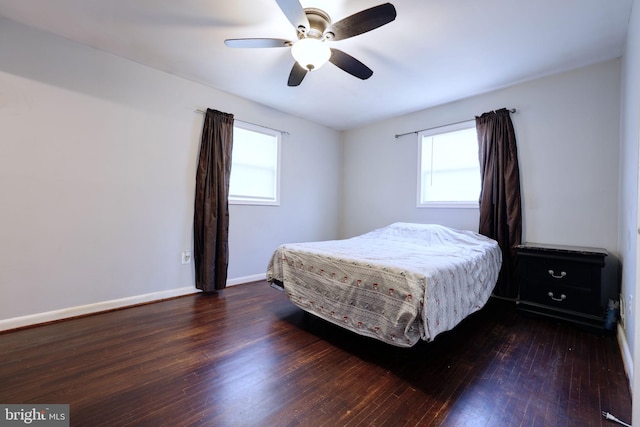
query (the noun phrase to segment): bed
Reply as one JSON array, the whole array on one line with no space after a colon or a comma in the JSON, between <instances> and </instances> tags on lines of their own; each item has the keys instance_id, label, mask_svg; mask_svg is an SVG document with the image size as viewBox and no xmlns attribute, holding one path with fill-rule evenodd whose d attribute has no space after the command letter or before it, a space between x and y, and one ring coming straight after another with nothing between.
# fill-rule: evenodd
<instances>
[{"instance_id":1,"label":"bed","mask_svg":"<svg viewBox=\"0 0 640 427\"><path fill-rule=\"evenodd\" d=\"M396 223L349 239L303 243L285 244L276 249L267 266L267 280L282 287L287 297L296 305L307 312L352 331L400 347L411 347L420 340L431 341L439 334L453 328L462 320L485 305L496 283L502 260L498 242L474 232L457 230L434 224Z\"/></svg>"}]
</instances>

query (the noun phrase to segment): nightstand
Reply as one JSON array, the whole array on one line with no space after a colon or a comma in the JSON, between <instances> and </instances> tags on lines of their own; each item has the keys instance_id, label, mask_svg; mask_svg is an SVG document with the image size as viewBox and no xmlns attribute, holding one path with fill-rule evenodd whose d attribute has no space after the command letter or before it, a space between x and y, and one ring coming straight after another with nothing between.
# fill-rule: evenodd
<instances>
[{"instance_id":1,"label":"nightstand","mask_svg":"<svg viewBox=\"0 0 640 427\"><path fill-rule=\"evenodd\" d=\"M610 257L606 249L530 243L525 243L517 247L519 270L519 299L517 305L519 311L560 319L598 330L604 330L604 321L609 299L618 300L617 270L615 266L615 257Z\"/></svg>"}]
</instances>

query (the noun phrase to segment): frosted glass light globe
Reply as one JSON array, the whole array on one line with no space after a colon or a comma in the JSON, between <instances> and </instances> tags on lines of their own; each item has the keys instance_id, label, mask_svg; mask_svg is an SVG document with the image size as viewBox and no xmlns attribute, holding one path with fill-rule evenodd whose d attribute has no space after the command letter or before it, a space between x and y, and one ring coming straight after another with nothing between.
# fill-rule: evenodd
<instances>
[{"instance_id":1,"label":"frosted glass light globe","mask_svg":"<svg viewBox=\"0 0 640 427\"><path fill-rule=\"evenodd\" d=\"M303 38L294 43L291 50L292 55L299 65L309 71L315 70L319 68L328 61L331 55L330 48L321 40L313 38Z\"/></svg>"}]
</instances>

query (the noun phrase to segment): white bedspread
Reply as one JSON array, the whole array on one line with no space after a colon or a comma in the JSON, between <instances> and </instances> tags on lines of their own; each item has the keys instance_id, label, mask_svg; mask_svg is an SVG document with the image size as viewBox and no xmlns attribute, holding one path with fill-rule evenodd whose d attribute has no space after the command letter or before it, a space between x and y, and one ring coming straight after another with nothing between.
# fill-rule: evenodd
<instances>
[{"instance_id":1,"label":"white bedspread","mask_svg":"<svg viewBox=\"0 0 640 427\"><path fill-rule=\"evenodd\" d=\"M311 313L362 335L370 336L391 344L404 347L412 346L420 339L430 341L440 333L451 329L467 316L483 307L495 286L501 265L501 253L496 241L474 232L454 230L440 225L397 223L350 239L282 245L274 252L267 269L267 281L280 280L284 285L286 294L293 303Z\"/></svg>"}]
</instances>

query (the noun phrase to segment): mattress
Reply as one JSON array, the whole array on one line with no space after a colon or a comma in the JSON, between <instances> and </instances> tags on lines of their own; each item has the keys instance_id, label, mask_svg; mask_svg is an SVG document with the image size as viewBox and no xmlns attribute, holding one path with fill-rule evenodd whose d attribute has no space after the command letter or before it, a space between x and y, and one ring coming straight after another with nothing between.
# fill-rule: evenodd
<instances>
[{"instance_id":1,"label":"mattress","mask_svg":"<svg viewBox=\"0 0 640 427\"><path fill-rule=\"evenodd\" d=\"M420 340L431 341L439 334L453 328L462 320L485 305L496 283L502 262L501 252L496 241L471 231L457 230L434 224L396 223L349 239L314 242L285 244L275 250L267 266L267 280L281 282L288 298L301 309L364 336L368 336L396 346L410 347Z\"/></svg>"}]
</instances>

